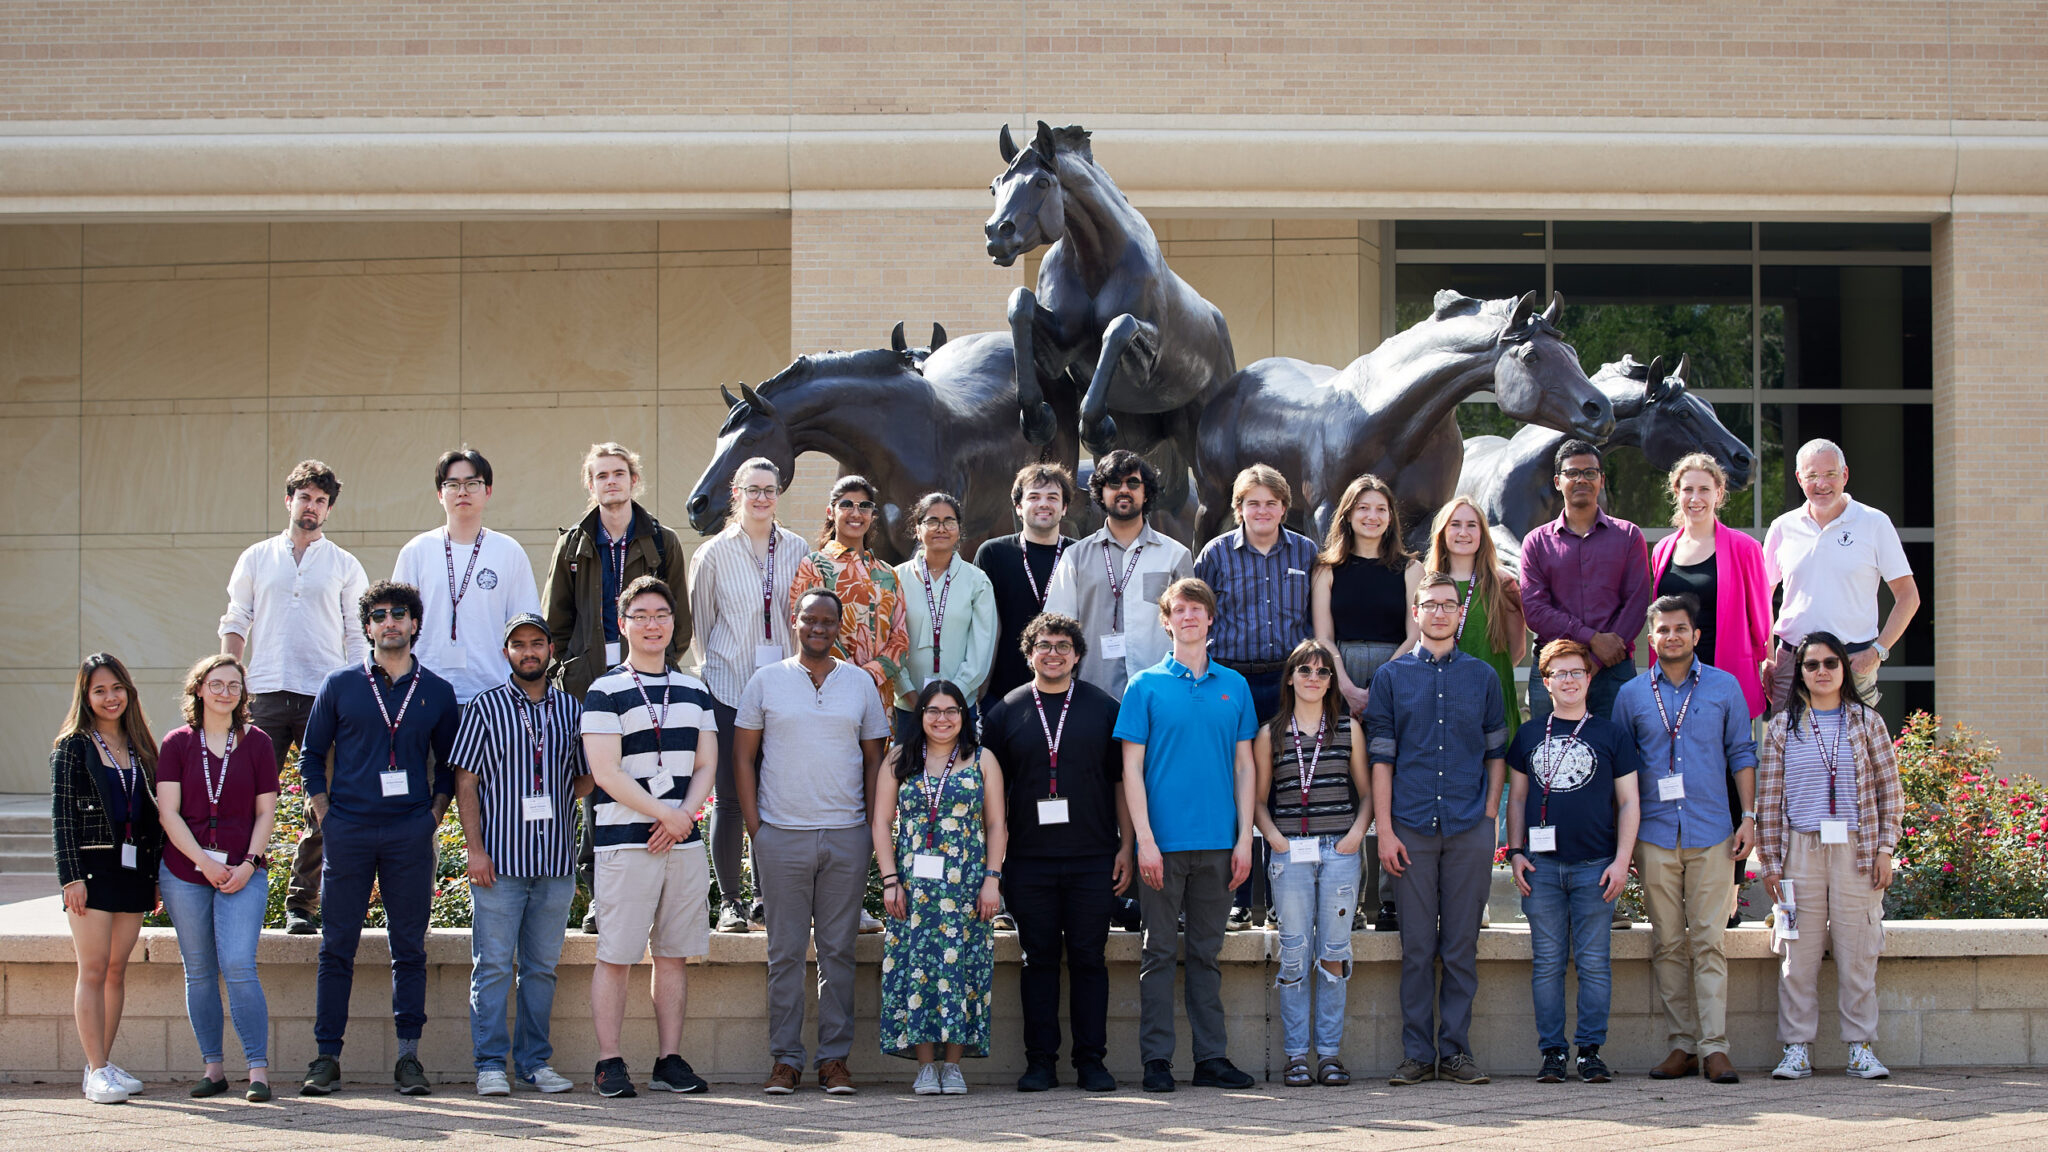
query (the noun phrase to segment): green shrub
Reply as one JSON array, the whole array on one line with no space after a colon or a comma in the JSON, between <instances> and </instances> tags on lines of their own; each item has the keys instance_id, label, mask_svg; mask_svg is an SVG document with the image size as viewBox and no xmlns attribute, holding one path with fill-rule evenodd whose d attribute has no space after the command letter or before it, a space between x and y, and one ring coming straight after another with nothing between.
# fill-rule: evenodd
<instances>
[{"instance_id":1,"label":"green shrub","mask_svg":"<svg viewBox=\"0 0 2048 1152\"><path fill-rule=\"evenodd\" d=\"M2027 918L2048 916L2048 813L2039 784L2022 778L2017 784L1998 774L1999 749L1963 724L1944 729L1940 717L1918 711L1910 716L1896 743L1905 803L1894 882L1886 897L1886 916L1904 919Z\"/></svg>"}]
</instances>

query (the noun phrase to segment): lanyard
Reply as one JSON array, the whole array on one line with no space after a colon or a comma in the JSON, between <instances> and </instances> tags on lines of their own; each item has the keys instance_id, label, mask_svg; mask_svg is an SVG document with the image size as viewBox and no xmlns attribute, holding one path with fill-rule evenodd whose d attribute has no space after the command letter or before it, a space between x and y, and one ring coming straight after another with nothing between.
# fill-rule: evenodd
<instances>
[{"instance_id":1,"label":"lanyard","mask_svg":"<svg viewBox=\"0 0 2048 1152\"><path fill-rule=\"evenodd\" d=\"M533 747L533 782L531 794L537 796L547 794L547 789L543 768L546 730L546 714L540 710L540 705L531 701L523 691L515 688L513 693L515 710L519 715L527 736Z\"/></svg>"},{"instance_id":2,"label":"lanyard","mask_svg":"<svg viewBox=\"0 0 2048 1152\"><path fill-rule=\"evenodd\" d=\"M377 684L370 661L366 661L364 666L365 676L369 679L373 697L388 731L390 742L390 769L398 769L396 741L405 714L422 678L419 674L419 668L416 661L412 676L412 680L402 701L395 720L391 716L383 695Z\"/></svg>"},{"instance_id":3,"label":"lanyard","mask_svg":"<svg viewBox=\"0 0 2048 1152\"><path fill-rule=\"evenodd\" d=\"M1034 704L1047 744L1049 763L1049 797L1058 798L1057 780L1059 748L1063 738L1064 728L1075 691L1074 685L1070 683L1067 691L1064 695L1057 729L1048 722L1039 691L1034 684L1032 690Z\"/></svg>"},{"instance_id":4,"label":"lanyard","mask_svg":"<svg viewBox=\"0 0 2048 1152\"><path fill-rule=\"evenodd\" d=\"M196 730L201 749L202 774L209 806L207 826L210 831L218 828L217 808L228 777L229 762L237 744L235 731L231 728L225 737L225 750L221 757L221 772L219 782L214 781L211 770L210 751L203 725Z\"/></svg>"},{"instance_id":5,"label":"lanyard","mask_svg":"<svg viewBox=\"0 0 2048 1152\"><path fill-rule=\"evenodd\" d=\"M1461 642L1462 634L1466 624L1469 607L1476 593L1478 582L1478 574L1475 567L1474 575L1468 583L1468 587L1461 605L1457 629L1454 635L1454 643Z\"/></svg>"},{"instance_id":6,"label":"lanyard","mask_svg":"<svg viewBox=\"0 0 2048 1152\"><path fill-rule=\"evenodd\" d=\"M961 751L957 742L949 755L941 773L937 778L936 789L926 782L932 779L927 771L920 778L920 787L924 792L928 801L929 811L927 826L925 832L925 845L928 852L935 848L942 800L946 781Z\"/></svg>"},{"instance_id":7,"label":"lanyard","mask_svg":"<svg viewBox=\"0 0 2048 1152\"><path fill-rule=\"evenodd\" d=\"M480 527L458 590L452 556L452 538L444 527L444 557L451 601L450 642L457 640L457 618L460 602L465 596L480 553L486 530Z\"/></svg>"},{"instance_id":8,"label":"lanyard","mask_svg":"<svg viewBox=\"0 0 2048 1152\"><path fill-rule=\"evenodd\" d=\"M605 549L606 560L612 572L616 587L624 588L624 569L631 540L631 526L630 521L625 536L614 541L600 524L600 531Z\"/></svg>"},{"instance_id":9,"label":"lanyard","mask_svg":"<svg viewBox=\"0 0 2048 1152\"><path fill-rule=\"evenodd\" d=\"M1697 664L1688 673L1686 681L1687 692L1680 704L1675 723L1667 711L1663 698L1654 678L1651 685L1651 692L1660 715L1660 719L1670 740L1668 767L1670 773L1676 773L1676 750L1681 728L1698 685L1698 671Z\"/></svg>"},{"instance_id":10,"label":"lanyard","mask_svg":"<svg viewBox=\"0 0 2048 1152\"><path fill-rule=\"evenodd\" d=\"M1564 742L1560 742L1558 749L1549 752L1547 765L1539 765L1539 778L1542 788L1537 826L1547 826L1547 802L1557 773L1561 765L1567 744L1578 742L1579 733L1592 714L1589 709L1574 726ZM1553 724L1555 717L1554 713L1545 716L1545 737L1543 743L1544 749L1549 750L1553 740Z\"/></svg>"},{"instance_id":11,"label":"lanyard","mask_svg":"<svg viewBox=\"0 0 2048 1152\"><path fill-rule=\"evenodd\" d=\"M926 558L921 552L919 558L919 568L923 585L923 590L932 624L933 646L933 677L938 678L943 677L941 640L944 616L952 582L957 569L954 562L949 562L936 602L932 593L932 577ZM959 561L956 554L954 561Z\"/></svg>"},{"instance_id":12,"label":"lanyard","mask_svg":"<svg viewBox=\"0 0 2048 1152\"><path fill-rule=\"evenodd\" d=\"M1328 727L1326 712L1320 719L1313 743L1313 755L1305 761L1302 756L1301 736L1297 717L1289 717L1289 729L1297 761L1297 769L1302 811L1301 819L1303 836L1309 835L1309 801L1316 768L1319 764Z\"/></svg>"},{"instance_id":13,"label":"lanyard","mask_svg":"<svg viewBox=\"0 0 2048 1152\"><path fill-rule=\"evenodd\" d=\"M773 643L772 623L773 613L772 607L774 583L775 555L779 530L771 523L767 552L766 564L762 568L763 624L763 641L769 643Z\"/></svg>"},{"instance_id":14,"label":"lanyard","mask_svg":"<svg viewBox=\"0 0 2048 1152\"><path fill-rule=\"evenodd\" d=\"M1037 584L1029 562L1029 542L1025 534L1020 532L1018 539L1025 576L1034 600L1040 609L1044 608L1050 583L1050 574L1047 589L1042 592ZM1056 543L1052 568L1056 570L1060 559L1069 541L1061 536Z\"/></svg>"},{"instance_id":15,"label":"lanyard","mask_svg":"<svg viewBox=\"0 0 2048 1152\"><path fill-rule=\"evenodd\" d=\"M1140 555L1146 545L1139 544L1130 551L1123 575L1119 581L1109 554L1110 545L1105 541L1103 552L1110 590L1113 598L1113 631L1120 634L1123 630L1123 594L1133 575Z\"/></svg>"},{"instance_id":16,"label":"lanyard","mask_svg":"<svg viewBox=\"0 0 2048 1152\"><path fill-rule=\"evenodd\" d=\"M127 819L123 826L123 842L131 842L135 811L139 803L139 784L142 775L138 755L131 742L129 749L129 767L125 770L120 768L111 748L97 730L93 729L90 734L109 764L113 766L125 804Z\"/></svg>"},{"instance_id":17,"label":"lanyard","mask_svg":"<svg viewBox=\"0 0 2048 1152\"><path fill-rule=\"evenodd\" d=\"M658 716L638 671L630 665L630 660L627 666L646 709L654 732L656 753L656 766L658 772L662 767L662 730L670 703L668 676L666 669L663 674L664 697L661 709Z\"/></svg>"},{"instance_id":18,"label":"lanyard","mask_svg":"<svg viewBox=\"0 0 2048 1152\"><path fill-rule=\"evenodd\" d=\"M1808 715L1812 722L1815 740L1828 774L1829 816L1837 816L1837 802L1836 781L1842 743L1846 737L1846 714L1838 714L1836 738L1831 751L1821 730L1817 714L1809 708Z\"/></svg>"}]
</instances>

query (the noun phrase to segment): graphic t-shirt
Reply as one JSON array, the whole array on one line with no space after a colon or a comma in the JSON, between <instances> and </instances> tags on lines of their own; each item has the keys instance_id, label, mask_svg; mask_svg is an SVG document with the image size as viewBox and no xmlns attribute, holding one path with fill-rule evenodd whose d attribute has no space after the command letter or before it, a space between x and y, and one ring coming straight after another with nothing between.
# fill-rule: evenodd
<instances>
[{"instance_id":1,"label":"graphic t-shirt","mask_svg":"<svg viewBox=\"0 0 2048 1152\"><path fill-rule=\"evenodd\" d=\"M1634 739L1618 725L1603 717L1589 715L1582 726L1553 716L1523 724L1509 746L1507 761L1511 768L1530 777L1525 806L1526 825L1531 828L1547 823L1557 829L1556 861L1574 863L1612 859L1616 851L1614 779L1638 772L1642 764Z\"/></svg>"}]
</instances>

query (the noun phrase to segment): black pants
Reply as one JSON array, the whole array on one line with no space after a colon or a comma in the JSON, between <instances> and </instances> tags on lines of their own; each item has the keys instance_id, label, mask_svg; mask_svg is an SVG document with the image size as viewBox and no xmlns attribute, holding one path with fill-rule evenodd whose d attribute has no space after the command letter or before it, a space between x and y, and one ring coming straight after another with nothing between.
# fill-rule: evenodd
<instances>
[{"instance_id":1,"label":"black pants","mask_svg":"<svg viewBox=\"0 0 2048 1152\"><path fill-rule=\"evenodd\" d=\"M1251 871L1245 882L1233 891L1232 906L1236 909L1270 908L1271 896L1269 875L1270 847L1262 837L1255 836L1253 840L1253 855ZM1277 709L1281 675L1279 671L1244 674L1251 690L1255 714L1261 724L1268 722Z\"/></svg>"},{"instance_id":2,"label":"black pants","mask_svg":"<svg viewBox=\"0 0 2048 1152\"><path fill-rule=\"evenodd\" d=\"M252 695L249 699L249 718L272 742L277 770L283 779L290 748L303 740L314 697L305 694L280 691ZM320 905L323 840L320 824L309 816L297 844L285 903L288 909L310 916Z\"/></svg>"},{"instance_id":3,"label":"black pants","mask_svg":"<svg viewBox=\"0 0 2048 1152\"><path fill-rule=\"evenodd\" d=\"M1101 1062L1105 1056L1108 985L1105 951L1114 899L1113 886L1114 853L1096 856L1047 858L1012 857L1006 861L1002 889L1011 915L1015 918L1024 960L1019 982L1027 1060L1057 1062L1060 1046L1061 957L1063 945L1071 994L1072 1060L1075 1066Z\"/></svg>"}]
</instances>

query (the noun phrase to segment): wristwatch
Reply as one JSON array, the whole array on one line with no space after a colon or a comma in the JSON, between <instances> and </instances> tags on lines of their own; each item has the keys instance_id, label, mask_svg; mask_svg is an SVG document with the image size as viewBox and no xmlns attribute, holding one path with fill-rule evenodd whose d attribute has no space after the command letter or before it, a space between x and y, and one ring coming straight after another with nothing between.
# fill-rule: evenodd
<instances>
[{"instance_id":1,"label":"wristwatch","mask_svg":"<svg viewBox=\"0 0 2048 1152\"><path fill-rule=\"evenodd\" d=\"M1521 847L1510 847L1507 851L1508 858L1512 859L1518 856L1526 856L1527 854L1525 849Z\"/></svg>"},{"instance_id":2,"label":"wristwatch","mask_svg":"<svg viewBox=\"0 0 2048 1152\"><path fill-rule=\"evenodd\" d=\"M267 853L245 856L245 862L251 863L257 871L267 871L270 866L270 859Z\"/></svg>"},{"instance_id":3,"label":"wristwatch","mask_svg":"<svg viewBox=\"0 0 2048 1152\"><path fill-rule=\"evenodd\" d=\"M1754 810L1746 810L1741 813L1741 820L1748 821L1753 821L1757 818Z\"/></svg>"},{"instance_id":4,"label":"wristwatch","mask_svg":"<svg viewBox=\"0 0 2048 1152\"><path fill-rule=\"evenodd\" d=\"M1000 881L1004 875L1000 869L985 870L985 879L994 879Z\"/></svg>"},{"instance_id":5,"label":"wristwatch","mask_svg":"<svg viewBox=\"0 0 2048 1152\"><path fill-rule=\"evenodd\" d=\"M1871 649L1877 653L1881 662L1887 661L1890 654L1890 649L1882 643L1881 639L1872 641Z\"/></svg>"}]
</instances>

